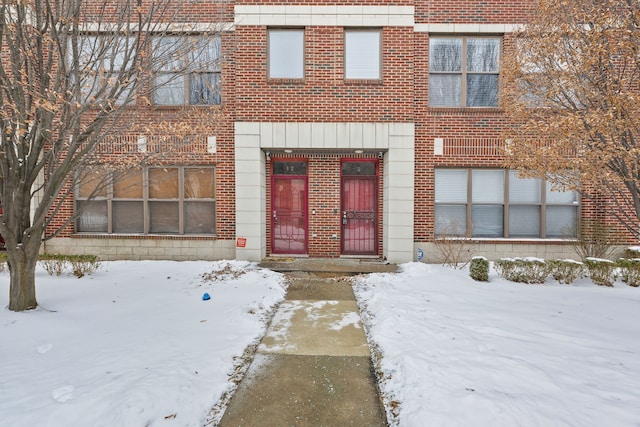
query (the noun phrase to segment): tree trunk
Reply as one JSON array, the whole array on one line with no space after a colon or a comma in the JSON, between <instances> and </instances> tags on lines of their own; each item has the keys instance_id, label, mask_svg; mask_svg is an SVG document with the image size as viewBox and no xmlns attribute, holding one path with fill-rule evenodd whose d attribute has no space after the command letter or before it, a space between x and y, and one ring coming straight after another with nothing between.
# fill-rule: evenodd
<instances>
[{"instance_id":1,"label":"tree trunk","mask_svg":"<svg viewBox=\"0 0 640 427\"><path fill-rule=\"evenodd\" d=\"M13 250L7 250L7 262L10 274L10 294L9 309L13 311L25 311L37 308L35 285L35 272L40 244L40 238L37 243L30 242Z\"/></svg>"}]
</instances>

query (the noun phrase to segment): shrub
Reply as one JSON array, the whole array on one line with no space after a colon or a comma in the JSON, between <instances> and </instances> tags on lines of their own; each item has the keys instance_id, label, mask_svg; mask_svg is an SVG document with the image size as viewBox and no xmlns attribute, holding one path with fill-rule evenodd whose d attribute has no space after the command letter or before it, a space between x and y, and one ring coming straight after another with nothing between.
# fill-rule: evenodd
<instances>
[{"instance_id":1,"label":"shrub","mask_svg":"<svg viewBox=\"0 0 640 427\"><path fill-rule=\"evenodd\" d=\"M79 278L92 273L97 270L101 266L96 256L92 255L73 255L69 257L69 262L71 266L71 270L74 275Z\"/></svg>"},{"instance_id":2,"label":"shrub","mask_svg":"<svg viewBox=\"0 0 640 427\"><path fill-rule=\"evenodd\" d=\"M485 257L477 256L472 258L470 265L470 277L477 281L481 281L488 282L489 265L489 261Z\"/></svg>"},{"instance_id":3,"label":"shrub","mask_svg":"<svg viewBox=\"0 0 640 427\"><path fill-rule=\"evenodd\" d=\"M544 283L549 273L548 267L544 260L536 258L503 258L493 263L499 275L507 280L520 283Z\"/></svg>"},{"instance_id":4,"label":"shrub","mask_svg":"<svg viewBox=\"0 0 640 427\"><path fill-rule=\"evenodd\" d=\"M564 231L565 235L573 242L574 249L583 261L589 258L598 258L605 259L611 257L617 249L615 245L621 241L621 236L612 226L597 219L583 219L580 223L580 225Z\"/></svg>"},{"instance_id":5,"label":"shrub","mask_svg":"<svg viewBox=\"0 0 640 427\"><path fill-rule=\"evenodd\" d=\"M68 262L64 255L50 254L43 254L38 257L38 262L45 270L49 275L53 275L60 276L68 267Z\"/></svg>"},{"instance_id":6,"label":"shrub","mask_svg":"<svg viewBox=\"0 0 640 427\"><path fill-rule=\"evenodd\" d=\"M634 258L632 259L618 259L617 265L620 269L621 277L622 281L630 286L634 287L638 287L640 284L640 258Z\"/></svg>"},{"instance_id":7,"label":"shrub","mask_svg":"<svg viewBox=\"0 0 640 427\"><path fill-rule=\"evenodd\" d=\"M0 253L0 272L1 272L5 271L6 267L6 262L7 258L6 253Z\"/></svg>"},{"instance_id":8,"label":"shrub","mask_svg":"<svg viewBox=\"0 0 640 427\"><path fill-rule=\"evenodd\" d=\"M570 284L578 278L582 277L585 273L585 268L583 263L575 260L567 259L565 260L556 260L548 261L549 270L553 278L562 284Z\"/></svg>"},{"instance_id":9,"label":"shrub","mask_svg":"<svg viewBox=\"0 0 640 427\"><path fill-rule=\"evenodd\" d=\"M444 265L459 269L464 268L469 262L469 258L473 251L474 244L470 238L464 235L467 227L467 223L461 224L456 220L451 220L448 225L443 228L434 241L434 245L440 254Z\"/></svg>"},{"instance_id":10,"label":"shrub","mask_svg":"<svg viewBox=\"0 0 640 427\"><path fill-rule=\"evenodd\" d=\"M586 258L584 262L589 272L592 281L596 284L602 286L612 286L616 278L616 264L610 260L598 258Z\"/></svg>"},{"instance_id":11,"label":"shrub","mask_svg":"<svg viewBox=\"0 0 640 427\"><path fill-rule=\"evenodd\" d=\"M44 254L39 256L38 262L42 265L49 275L55 275L59 276L67 270L70 270L72 274L79 278L92 273L99 268L100 264L96 256L92 255L71 255L49 254Z\"/></svg>"}]
</instances>

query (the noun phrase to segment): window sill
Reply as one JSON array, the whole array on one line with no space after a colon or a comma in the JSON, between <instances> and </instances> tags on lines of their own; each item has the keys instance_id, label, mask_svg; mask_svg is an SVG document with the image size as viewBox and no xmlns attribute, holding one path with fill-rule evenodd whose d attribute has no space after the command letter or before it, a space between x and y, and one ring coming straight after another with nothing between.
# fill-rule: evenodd
<instances>
[{"instance_id":1,"label":"window sill","mask_svg":"<svg viewBox=\"0 0 640 427\"><path fill-rule=\"evenodd\" d=\"M498 107L428 107L428 112L435 114L464 114L468 115L483 114L491 113L489 114L500 114L504 113L504 110Z\"/></svg>"},{"instance_id":2,"label":"window sill","mask_svg":"<svg viewBox=\"0 0 640 427\"><path fill-rule=\"evenodd\" d=\"M190 234L179 235L175 234L131 234L122 233L124 234L108 233L73 233L71 237L73 238L88 239L132 239L155 240L217 240L217 235Z\"/></svg>"},{"instance_id":3,"label":"window sill","mask_svg":"<svg viewBox=\"0 0 640 427\"><path fill-rule=\"evenodd\" d=\"M448 238L440 237L436 237L434 241L458 240L462 240L481 244L485 243L492 244L542 244L565 245L573 244L578 240L574 239L552 238L513 238L509 237L495 238L469 237L471 238L463 237L454 237Z\"/></svg>"},{"instance_id":4,"label":"window sill","mask_svg":"<svg viewBox=\"0 0 640 427\"><path fill-rule=\"evenodd\" d=\"M194 105L190 104L172 105L168 105L152 104L152 107L156 110L174 110L187 109L194 108L192 109L211 108L222 108L225 103L219 104L200 104Z\"/></svg>"},{"instance_id":5,"label":"window sill","mask_svg":"<svg viewBox=\"0 0 640 427\"><path fill-rule=\"evenodd\" d=\"M344 81L345 85L351 85L378 86L383 85L383 80L381 79L346 79L346 77Z\"/></svg>"},{"instance_id":6,"label":"window sill","mask_svg":"<svg viewBox=\"0 0 640 427\"><path fill-rule=\"evenodd\" d=\"M271 85L302 85L306 82L304 78L267 78L267 83Z\"/></svg>"}]
</instances>

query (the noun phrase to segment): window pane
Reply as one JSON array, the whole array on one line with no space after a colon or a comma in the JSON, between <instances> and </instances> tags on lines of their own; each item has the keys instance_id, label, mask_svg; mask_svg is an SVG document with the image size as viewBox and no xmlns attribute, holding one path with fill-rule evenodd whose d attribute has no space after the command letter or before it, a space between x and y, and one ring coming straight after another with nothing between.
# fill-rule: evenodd
<instances>
[{"instance_id":1,"label":"window pane","mask_svg":"<svg viewBox=\"0 0 640 427\"><path fill-rule=\"evenodd\" d=\"M178 183L178 168L153 168L149 170L149 197L156 199L177 199L179 194Z\"/></svg>"},{"instance_id":2,"label":"window pane","mask_svg":"<svg viewBox=\"0 0 640 427\"><path fill-rule=\"evenodd\" d=\"M435 171L435 203L467 203L467 170L457 169L439 169Z\"/></svg>"},{"instance_id":3,"label":"window pane","mask_svg":"<svg viewBox=\"0 0 640 427\"><path fill-rule=\"evenodd\" d=\"M144 233L143 201L115 201L112 203L113 225L113 233Z\"/></svg>"},{"instance_id":4,"label":"window pane","mask_svg":"<svg viewBox=\"0 0 640 427\"><path fill-rule=\"evenodd\" d=\"M552 187L551 183L547 182L546 185L546 202L549 204L572 204L576 203L578 199L577 192L573 191L552 191L551 188Z\"/></svg>"},{"instance_id":5,"label":"window pane","mask_svg":"<svg viewBox=\"0 0 640 427\"><path fill-rule=\"evenodd\" d=\"M304 78L304 30L269 30L269 78Z\"/></svg>"},{"instance_id":6,"label":"window pane","mask_svg":"<svg viewBox=\"0 0 640 427\"><path fill-rule=\"evenodd\" d=\"M499 65L500 39L482 38L467 38L467 71L472 72L478 72L497 73Z\"/></svg>"},{"instance_id":7,"label":"window pane","mask_svg":"<svg viewBox=\"0 0 640 427\"><path fill-rule=\"evenodd\" d=\"M355 175L374 176L376 173L376 162L342 162L342 175Z\"/></svg>"},{"instance_id":8,"label":"window pane","mask_svg":"<svg viewBox=\"0 0 640 427\"><path fill-rule=\"evenodd\" d=\"M467 220L466 215L466 205L436 205L435 210L435 234L439 236L464 236L466 233L466 224Z\"/></svg>"},{"instance_id":9,"label":"window pane","mask_svg":"<svg viewBox=\"0 0 640 427\"><path fill-rule=\"evenodd\" d=\"M191 38L190 49L188 53L189 65L189 70L208 71L218 71L220 68L220 38L218 37L211 38L205 37L199 38Z\"/></svg>"},{"instance_id":10,"label":"window pane","mask_svg":"<svg viewBox=\"0 0 640 427\"><path fill-rule=\"evenodd\" d=\"M307 175L307 166L306 162L281 162L277 161L273 163L273 175Z\"/></svg>"},{"instance_id":11,"label":"window pane","mask_svg":"<svg viewBox=\"0 0 640 427\"><path fill-rule=\"evenodd\" d=\"M345 31L345 78L350 79L379 79L381 67L380 60L381 50L380 35L380 31Z\"/></svg>"},{"instance_id":12,"label":"window pane","mask_svg":"<svg viewBox=\"0 0 640 427\"><path fill-rule=\"evenodd\" d=\"M187 52L187 48L184 37L171 37L163 36L154 39L152 48L153 50L153 54L154 68L159 71L165 71L180 70L184 68L186 64L184 60Z\"/></svg>"},{"instance_id":13,"label":"window pane","mask_svg":"<svg viewBox=\"0 0 640 427\"><path fill-rule=\"evenodd\" d=\"M540 206L511 205L509 208L509 236L514 237L540 237Z\"/></svg>"},{"instance_id":14,"label":"window pane","mask_svg":"<svg viewBox=\"0 0 640 427\"><path fill-rule=\"evenodd\" d=\"M104 233L108 231L107 202L106 200L97 201L93 200L91 201L77 201L77 207L79 212L79 216L77 222L78 232L97 232Z\"/></svg>"},{"instance_id":15,"label":"window pane","mask_svg":"<svg viewBox=\"0 0 640 427\"><path fill-rule=\"evenodd\" d=\"M473 203L503 203L504 195L504 171L500 170L472 170L472 199Z\"/></svg>"},{"instance_id":16,"label":"window pane","mask_svg":"<svg viewBox=\"0 0 640 427\"><path fill-rule=\"evenodd\" d=\"M115 198L142 199L143 195L142 178L142 173L139 171L132 171L116 177L114 181L113 196Z\"/></svg>"},{"instance_id":17,"label":"window pane","mask_svg":"<svg viewBox=\"0 0 640 427\"><path fill-rule=\"evenodd\" d=\"M213 168L186 168L184 171L184 179L185 181L184 198L215 198L215 173Z\"/></svg>"},{"instance_id":18,"label":"window pane","mask_svg":"<svg viewBox=\"0 0 640 427\"><path fill-rule=\"evenodd\" d=\"M190 84L189 103L192 105L217 105L221 103L220 84L220 75L216 73L192 73L190 76Z\"/></svg>"},{"instance_id":19,"label":"window pane","mask_svg":"<svg viewBox=\"0 0 640 427\"><path fill-rule=\"evenodd\" d=\"M109 173L102 168L96 167L89 170L85 169L80 175L78 185L78 193L77 197L85 198L90 197L106 197L107 195Z\"/></svg>"},{"instance_id":20,"label":"window pane","mask_svg":"<svg viewBox=\"0 0 640 427\"><path fill-rule=\"evenodd\" d=\"M509 171L509 199L510 203L540 204L541 202L542 181L537 178L520 178L517 171Z\"/></svg>"},{"instance_id":21,"label":"window pane","mask_svg":"<svg viewBox=\"0 0 640 427\"><path fill-rule=\"evenodd\" d=\"M546 211L546 237L565 237L572 234L575 238L575 233L577 221L577 207L571 206L547 206Z\"/></svg>"},{"instance_id":22,"label":"window pane","mask_svg":"<svg viewBox=\"0 0 640 427\"><path fill-rule=\"evenodd\" d=\"M471 75L467 75L467 107L496 107L498 104L498 75Z\"/></svg>"},{"instance_id":23,"label":"window pane","mask_svg":"<svg viewBox=\"0 0 640 427\"><path fill-rule=\"evenodd\" d=\"M461 75L443 75L431 74L429 78L429 105L435 107L456 107L461 105Z\"/></svg>"},{"instance_id":24,"label":"window pane","mask_svg":"<svg viewBox=\"0 0 640 427\"><path fill-rule=\"evenodd\" d=\"M215 234L215 202L185 202L185 233L198 234Z\"/></svg>"},{"instance_id":25,"label":"window pane","mask_svg":"<svg viewBox=\"0 0 640 427\"><path fill-rule=\"evenodd\" d=\"M456 38L450 39L442 38L430 38L429 63L429 68L431 72L460 72L462 69L462 38Z\"/></svg>"},{"instance_id":26,"label":"window pane","mask_svg":"<svg viewBox=\"0 0 640 427\"><path fill-rule=\"evenodd\" d=\"M162 75L157 75L155 79L156 88L154 94L154 103L161 105L181 105L185 104L185 77L171 74L164 74Z\"/></svg>"},{"instance_id":27,"label":"window pane","mask_svg":"<svg viewBox=\"0 0 640 427\"><path fill-rule=\"evenodd\" d=\"M150 228L150 233L179 233L179 206L178 202L149 202Z\"/></svg>"},{"instance_id":28,"label":"window pane","mask_svg":"<svg viewBox=\"0 0 640 427\"><path fill-rule=\"evenodd\" d=\"M503 237L503 217L504 211L502 205L472 205L472 235L476 237Z\"/></svg>"}]
</instances>

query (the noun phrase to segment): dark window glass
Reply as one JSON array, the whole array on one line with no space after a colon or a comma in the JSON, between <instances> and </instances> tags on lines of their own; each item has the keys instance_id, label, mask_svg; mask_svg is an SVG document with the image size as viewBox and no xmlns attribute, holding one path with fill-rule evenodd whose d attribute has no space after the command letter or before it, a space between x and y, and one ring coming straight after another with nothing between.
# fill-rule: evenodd
<instances>
[{"instance_id":1,"label":"dark window glass","mask_svg":"<svg viewBox=\"0 0 640 427\"><path fill-rule=\"evenodd\" d=\"M342 174L351 176L356 175L361 175L370 176L376 174L376 162L342 162Z\"/></svg>"},{"instance_id":2,"label":"dark window glass","mask_svg":"<svg viewBox=\"0 0 640 427\"><path fill-rule=\"evenodd\" d=\"M296 162L275 161L273 164L273 175L307 175L307 162Z\"/></svg>"}]
</instances>

